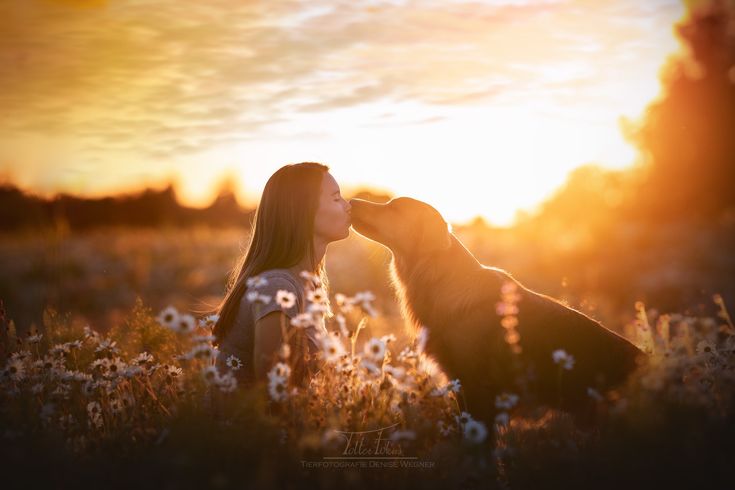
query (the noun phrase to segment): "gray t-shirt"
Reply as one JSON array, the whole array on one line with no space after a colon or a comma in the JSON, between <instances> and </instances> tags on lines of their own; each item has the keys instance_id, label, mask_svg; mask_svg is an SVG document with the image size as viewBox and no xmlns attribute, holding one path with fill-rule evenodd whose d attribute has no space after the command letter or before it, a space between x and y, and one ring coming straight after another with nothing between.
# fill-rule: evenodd
<instances>
[{"instance_id":1,"label":"gray t-shirt","mask_svg":"<svg viewBox=\"0 0 735 490\"><path fill-rule=\"evenodd\" d=\"M226 364L227 357L233 355L240 359L243 365L240 369L233 371L240 384L252 382L254 378L254 328L256 322L271 312L283 311L287 329L291 330L290 320L300 313L304 311L306 303L305 279L294 275L289 269L270 269L257 275L267 281L266 285L248 288L241 298L238 312L233 324L224 339L220 342L216 365L220 373L224 373L231 369ZM318 350L319 346L316 333L324 328L322 323L319 327L310 326L305 329L309 353L313 355ZM278 290L285 290L294 294L296 298L295 304L289 308L283 309L276 300ZM257 300L250 302L247 297L248 293L256 290L261 295L268 296L270 300L266 303ZM293 350L291 356L298 355Z\"/></svg>"}]
</instances>

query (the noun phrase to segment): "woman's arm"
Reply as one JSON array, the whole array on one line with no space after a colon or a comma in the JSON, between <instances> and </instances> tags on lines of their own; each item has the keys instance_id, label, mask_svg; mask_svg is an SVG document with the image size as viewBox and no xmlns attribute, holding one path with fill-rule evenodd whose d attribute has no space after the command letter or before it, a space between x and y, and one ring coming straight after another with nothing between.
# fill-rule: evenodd
<instances>
[{"instance_id":1,"label":"woman's arm","mask_svg":"<svg viewBox=\"0 0 735 490\"><path fill-rule=\"evenodd\" d=\"M283 342L281 328L281 317L283 313L279 311L275 311L267 314L257 321L256 320L254 331L254 339L253 362L256 380L265 380L267 376L268 371L272 368L275 355Z\"/></svg>"}]
</instances>

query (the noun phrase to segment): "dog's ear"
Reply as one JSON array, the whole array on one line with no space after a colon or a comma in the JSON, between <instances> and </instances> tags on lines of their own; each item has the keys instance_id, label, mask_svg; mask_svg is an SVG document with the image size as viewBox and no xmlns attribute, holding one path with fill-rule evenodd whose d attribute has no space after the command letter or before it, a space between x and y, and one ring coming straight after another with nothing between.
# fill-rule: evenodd
<instances>
[{"instance_id":1,"label":"dog's ear","mask_svg":"<svg viewBox=\"0 0 735 490\"><path fill-rule=\"evenodd\" d=\"M446 222L442 219L437 220L432 220L423 227L422 234L420 238L421 248L423 250L437 251L450 249L452 243L450 231L451 225Z\"/></svg>"}]
</instances>

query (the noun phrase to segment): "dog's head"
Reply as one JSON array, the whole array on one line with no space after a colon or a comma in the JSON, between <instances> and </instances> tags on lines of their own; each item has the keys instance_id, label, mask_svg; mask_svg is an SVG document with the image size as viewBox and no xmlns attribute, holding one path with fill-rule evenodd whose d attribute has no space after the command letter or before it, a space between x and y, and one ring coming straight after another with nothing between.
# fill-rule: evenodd
<instances>
[{"instance_id":1,"label":"dog's head","mask_svg":"<svg viewBox=\"0 0 735 490\"><path fill-rule=\"evenodd\" d=\"M352 224L354 230L365 237L378 242L390 248L393 253L415 257L438 251L450 249L452 242L451 235L448 224L437 210L425 203L415 199L404 197L400 197L383 204L357 199L350 199Z\"/></svg>"}]
</instances>

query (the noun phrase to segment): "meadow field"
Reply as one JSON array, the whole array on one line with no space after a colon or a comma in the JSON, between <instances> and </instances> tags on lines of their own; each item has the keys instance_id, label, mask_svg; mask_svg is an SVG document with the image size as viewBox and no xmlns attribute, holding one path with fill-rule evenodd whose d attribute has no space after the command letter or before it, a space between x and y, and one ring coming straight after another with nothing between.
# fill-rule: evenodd
<instances>
[{"instance_id":1,"label":"meadow field","mask_svg":"<svg viewBox=\"0 0 735 490\"><path fill-rule=\"evenodd\" d=\"M556 407L534 405L520 393L506 393L495 401L500 414L492 426L475 420L463 404L461 381L448 379L423 352L423 333L413 337L405 328L388 281L389 251L357 235L331 245L327 254L330 300L337 315L327 326L338 336L323 341L324 368L302 389L290 383L289 353L283 351L266 384L240 390L232 373L218 373L212 365L211 311L224 292L227 277L248 237L242 228L99 229L78 234L55 228L46 232L6 234L0 241L2 317L1 446L7 481L25 487L48 484L65 488L73 481L82 486L193 488L343 487L510 488L650 488L727 488L734 450L735 331L722 294L701 294L697 302L666 312L627 297L665 298L670 286L628 271L632 291L595 290L578 278L586 274L553 260L546 243L543 261L558 266L542 268L530 260L535 244L518 233L467 225L454 231L487 265L503 266L525 283L595 317L651 354L626 387L607 393L589 392L589 400L602 422L593 428L581 427ZM364 445L372 459L344 459ZM559 380L573 365L559 356ZM668 277L664 272L646 270L655 278ZM646 291L634 284L660 285Z\"/></svg>"}]
</instances>

